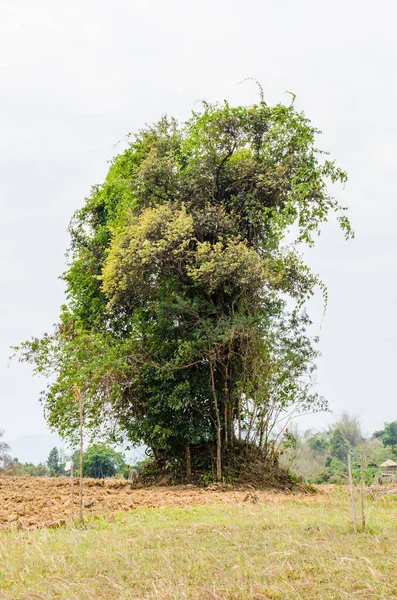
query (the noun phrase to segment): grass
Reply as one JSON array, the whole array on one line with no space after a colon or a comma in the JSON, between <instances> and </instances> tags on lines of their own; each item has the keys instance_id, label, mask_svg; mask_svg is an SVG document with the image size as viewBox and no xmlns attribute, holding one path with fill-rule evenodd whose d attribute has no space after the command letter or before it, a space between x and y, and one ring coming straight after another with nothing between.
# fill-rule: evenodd
<instances>
[{"instance_id":1,"label":"grass","mask_svg":"<svg viewBox=\"0 0 397 600\"><path fill-rule=\"evenodd\" d=\"M197 507L159 509L142 509L105 518L89 520L84 529L10 531L0 536L0 598L12 599L33 598L52 600L116 599L121 600L221 599L225 600L270 599L330 599L361 598L386 599L397 598L397 496L367 500L368 531L355 536L352 530L348 497L344 491L336 490L330 495L320 495L301 502L292 496L283 502L269 501L262 504L242 503L238 505L209 505Z\"/></svg>"}]
</instances>

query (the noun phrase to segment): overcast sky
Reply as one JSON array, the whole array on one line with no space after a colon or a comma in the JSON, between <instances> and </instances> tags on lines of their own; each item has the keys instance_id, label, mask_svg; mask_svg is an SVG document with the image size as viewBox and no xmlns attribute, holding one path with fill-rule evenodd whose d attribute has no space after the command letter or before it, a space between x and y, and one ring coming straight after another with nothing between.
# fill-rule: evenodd
<instances>
[{"instance_id":1,"label":"overcast sky","mask_svg":"<svg viewBox=\"0 0 397 600\"><path fill-rule=\"evenodd\" d=\"M337 192L341 203L348 204L357 239L346 243L334 223L328 223L315 250L306 255L315 271L319 271L329 290L329 302L321 333L321 357L318 388L328 399L336 415L345 409L360 416L367 433L397 417L395 374L397 367L397 235L396 169L397 145L396 2L293 0L203 0L194 3L187 0L0 0L0 121L0 195L2 224L0 244L0 427L5 429L7 438L47 432L37 394L46 384L33 378L28 365L8 364L9 347L32 335L39 335L51 329L63 299L63 284L57 279L64 269L68 237L66 230L71 214L81 206L92 185L104 181L109 159L123 147L117 144L125 135L167 113L183 120L201 99L248 103L258 100L254 82L238 83L246 77L255 77L263 84L266 102L289 101L286 89L298 94L296 103L323 132L320 143L349 173L348 184ZM333 420L326 414L303 422L320 427ZM320 294L313 307L317 323L321 320L322 302Z\"/></svg>"}]
</instances>

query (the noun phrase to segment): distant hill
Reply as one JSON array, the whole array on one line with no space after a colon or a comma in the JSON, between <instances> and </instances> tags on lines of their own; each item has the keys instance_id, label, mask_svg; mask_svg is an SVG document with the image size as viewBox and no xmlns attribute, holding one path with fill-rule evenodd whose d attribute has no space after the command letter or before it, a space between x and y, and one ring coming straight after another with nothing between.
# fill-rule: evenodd
<instances>
[{"instance_id":1,"label":"distant hill","mask_svg":"<svg viewBox=\"0 0 397 600\"><path fill-rule=\"evenodd\" d=\"M65 448L65 444L58 436L50 434L46 434L42 435L29 435L7 441L11 447L10 455L14 458L18 458L20 462L30 462L34 464L45 462L51 449L55 447L61 448Z\"/></svg>"}]
</instances>

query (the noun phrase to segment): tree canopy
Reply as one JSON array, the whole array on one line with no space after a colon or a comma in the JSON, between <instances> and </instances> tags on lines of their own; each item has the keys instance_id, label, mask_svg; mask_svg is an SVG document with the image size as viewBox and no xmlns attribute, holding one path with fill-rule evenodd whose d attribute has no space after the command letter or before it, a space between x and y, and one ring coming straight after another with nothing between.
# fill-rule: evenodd
<instances>
[{"instance_id":1,"label":"tree canopy","mask_svg":"<svg viewBox=\"0 0 397 600\"><path fill-rule=\"evenodd\" d=\"M206 104L182 125L167 117L131 136L128 148L113 160L104 183L93 188L83 207L75 213L70 226L71 242L68 267L64 275L68 295L53 333L24 342L19 349L21 359L33 362L36 371L51 378L43 397L46 419L61 435L72 436L77 429L78 413L71 388L76 381L83 393L85 422L92 432L127 438L133 443L145 443L157 455L164 453L179 460L184 456L189 473L191 447L216 449L216 477L221 477L222 455L239 444L269 449L272 430L289 410L320 410L325 402L312 390L317 352L316 341L308 332L310 321L303 304L318 285L327 295L319 277L312 273L299 254L302 243L312 245L322 225L334 212L346 237L353 235L344 209L329 191L329 184L346 182L346 173L317 148L317 130L293 104L269 106L263 100L250 107Z\"/></svg>"},{"instance_id":2,"label":"tree canopy","mask_svg":"<svg viewBox=\"0 0 397 600\"><path fill-rule=\"evenodd\" d=\"M336 427L330 440L330 445L329 450L330 456L335 458L342 462L346 462L349 449L349 444L339 427Z\"/></svg>"},{"instance_id":3,"label":"tree canopy","mask_svg":"<svg viewBox=\"0 0 397 600\"><path fill-rule=\"evenodd\" d=\"M65 475L64 467L65 465L65 461L63 456L61 452L59 452L58 448L54 447L49 453L46 463L47 463L48 473L50 477Z\"/></svg>"},{"instance_id":4,"label":"tree canopy","mask_svg":"<svg viewBox=\"0 0 397 600\"><path fill-rule=\"evenodd\" d=\"M83 476L88 477L97 478L112 477L122 470L127 468L123 454L117 451L103 443L97 443L89 446L83 454ZM78 453L76 453L76 465L78 462Z\"/></svg>"},{"instance_id":5,"label":"tree canopy","mask_svg":"<svg viewBox=\"0 0 397 600\"><path fill-rule=\"evenodd\" d=\"M389 423L385 423L384 429L374 432L373 437L381 440L385 446L397 446L397 420Z\"/></svg>"}]
</instances>

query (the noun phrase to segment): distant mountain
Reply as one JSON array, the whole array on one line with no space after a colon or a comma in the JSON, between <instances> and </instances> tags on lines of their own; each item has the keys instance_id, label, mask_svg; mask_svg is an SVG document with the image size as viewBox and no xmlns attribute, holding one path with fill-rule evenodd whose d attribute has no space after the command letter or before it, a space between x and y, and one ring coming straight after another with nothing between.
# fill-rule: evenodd
<instances>
[{"instance_id":1,"label":"distant mountain","mask_svg":"<svg viewBox=\"0 0 397 600\"><path fill-rule=\"evenodd\" d=\"M65 449L65 444L61 439L55 435L47 434L42 435L29 435L8 441L11 448L10 455L14 458L18 458L20 462L27 462L37 464L44 462L47 460L50 450L55 447Z\"/></svg>"}]
</instances>

